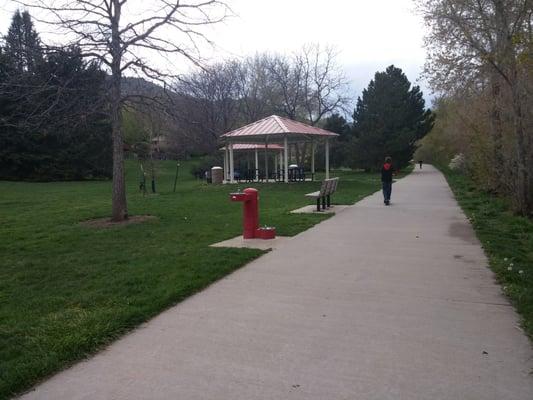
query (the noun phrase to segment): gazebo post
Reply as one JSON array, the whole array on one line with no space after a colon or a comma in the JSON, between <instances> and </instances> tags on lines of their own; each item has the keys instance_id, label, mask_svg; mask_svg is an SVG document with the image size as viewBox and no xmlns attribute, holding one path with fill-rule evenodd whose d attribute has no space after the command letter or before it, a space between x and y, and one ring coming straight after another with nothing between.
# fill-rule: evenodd
<instances>
[{"instance_id":1,"label":"gazebo post","mask_svg":"<svg viewBox=\"0 0 533 400\"><path fill-rule=\"evenodd\" d=\"M325 155L326 173L326 179L329 179L330 166L329 163L329 138L326 138L325 147Z\"/></svg>"},{"instance_id":2,"label":"gazebo post","mask_svg":"<svg viewBox=\"0 0 533 400\"><path fill-rule=\"evenodd\" d=\"M314 180L315 172L315 160L316 144L314 140L312 140L311 153L312 151L311 162L311 170L312 180Z\"/></svg>"},{"instance_id":3,"label":"gazebo post","mask_svg":"<svg viewBox=\"0 0 533 400\"><path fill-rule=\"evenodd\" d=\"M289 179L288 178L288 140L286 135L285 134L284 141L284 182L287 183L288 183Z\"/></svg>"},{"instance_id":4,"label":"gazebo post","mask_svg":"<svg viewBox=\"0 0 533 400\"><path fill-rule=\"evenodd\" d=\"M224 150L224 181L227 181L228 179L228 145L226 142Z\"/></svg>"},{"instance_id":5,"label":"gazebo post","mask_svg":"<svg viewBox=\"0 0 533 400\"><path fill-rule=\"evenodd\" d=\"M233 149L233 145L230 141L229 148L229 161L230 179L230 183L234 183L234 158Z\"/></svg>"},{"instance_id":6,"label":"gazebo post","mask_svg":"<svg viewBox=\"0 0 533 400\"><path fill-rule=\"evenodd\" d=\"M255 151L255 162L254 177L255 179L253 180L259 181L259 160L258 153L258 149L256 146Z\"/></svg>"},{"instance_id":7,"label":"gazebo post","mask_svg":"<svg viewBox=\"0 0 533 400\"><path fill-rule=\"evenodd\" d=\"M281 181L283 179L281 175L281 174L283 170L283 150L280 150L279 157L278 155L279 163L279 174L280 172L279 179Z\"/></svg>"},{"instance_id":8,"label":"gazebo post","mask_svg":"<svg viewBox=\"0 0 533 400\"><path fill-rule=\"evenodd\" d=\"M274 174L275 178L277 176L278 168L278 163L277 154L274 154Z\"/></svg>"},{"instance_id":9,"label":"gazebo post","mask_svg":"<svg viewBox=\"0 0 533 400\"><path fill-rule=\"evenodd\" d=\"M265 180L267 184L268 182L268 176L269 178L268 169L268 142L269 141L265 140Z\"/></svg>"}]
</instances>

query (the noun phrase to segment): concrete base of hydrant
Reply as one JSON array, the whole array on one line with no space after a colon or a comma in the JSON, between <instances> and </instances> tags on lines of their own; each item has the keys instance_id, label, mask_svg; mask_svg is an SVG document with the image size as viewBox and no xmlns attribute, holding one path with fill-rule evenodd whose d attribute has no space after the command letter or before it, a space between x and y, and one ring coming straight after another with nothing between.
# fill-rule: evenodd
<instances>
[{"instance_id":1,"label":"concrete base of hydrant","mask_svg":"<svg viewBox=\"0 0 533 400\"><path fill-rule=\"evenodd\" d=\"M264 250L275 249L292 239L291 237L287 237L279 236L273 239L267 240L257 238L251 239L244 239L241 235L232 239L210 245L210 247L219 247L242 248L248 248Z\"/></svg>"}]
</instances>

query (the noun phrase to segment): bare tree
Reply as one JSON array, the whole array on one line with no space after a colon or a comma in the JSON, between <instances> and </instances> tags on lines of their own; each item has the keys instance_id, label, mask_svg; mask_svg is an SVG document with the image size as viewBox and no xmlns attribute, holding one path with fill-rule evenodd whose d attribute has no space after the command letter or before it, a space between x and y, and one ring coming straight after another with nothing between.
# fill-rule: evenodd
<instances>
[{"instance_id":1,"label":"bare tree","mask_svg":"<svg viewBox=\"0 0 533 400\"><path fill-rule=\"evenodd\" d=\"M351 99L348 95L349 87L348 81L336 62L336 50L331 47L321 48L320 44L310 44L302 47L300 51L295 53L290 57L276 55L271 57L267 61L272 78L272 83L278 92L277 99L278 106L282 114L292 119L301 119L312 125L319 123L325 116L335 112L341 112L346 111Z\"/></svg>"},{"instance_id":2,"label":"bare tree","mask_svg":"<svg viewBox=\"0 0 533 400\"><path fill-rule=\"evenodd\" d=\"M312 125L318 124L324 117L333 113L346 111L347 107L351 100L348 94L348 81L336 63L336 51L330 47L322 49L318 43L304 46L299 52L293 54L290 58L278 56L273 58L270 63L270 70L279 95L279 105L282 113L289 118L303 120ZM307 143L295 145L294 150L297 163L303 165L307 152Z\"/></svg>"},{"instance_id":3,"label":"bare tree","mask_svg":"<svg viewBox=\"0 0 533 400\"><path fill-rule=\"evenodd\" d=\"M175 88L176 92L182 97L182 101L186 104L187 111L182 118L192 129L197 131L197 135L203 136L206 132L210 137L204 139L215 143L219 136L235 127L238 116L238 63L232 60L204 67L188 76L180 78Z\"/></svg>"},{"instance_id":4,"label":"bare tree","mask_svg":"<svg viewBox=\"0 0 533 400\"><path fill-rule=\"evenodd\" d=\"M241 102L241 111L245 123L250 123L272 114L277 100L275 93L275 83L269 68L272 58L269 54L259 54L249 58L238 64L238 84L239 98Z\"/></svg>"},{"instance_id":5,"label":"bare tree","mask_svg":"<svg viewBox=\"0 0 533 400\"><path fill-rule=\"evenodd\" d=\"M344 74L340 69L335 60L337 55L335 49L331 47L321 48L319 44L305 45L300 53L295 55L295 63L302 65L301 69L304 77L303 86L303 107L306 113L306 118L311 125L316 125L325 116L335 112L347 111L347 107L351 100L348 94L348 82Z\"/></svg>"},{"instance_id":6,"label":"bare tree","mask_svg":"<svg viewBox=\"0 0 533 400\"><path fill-rule=\"evenodd\" d=\"M113 221L122 221L128 217L125 184L122 119L121 114L123 104L137 96L131 94L124 96L121 89L123 76L128 73L138 75L165 84L166 80L172 76L171 72L160 67L149 59L159 59L168 63L172 55L181 56L196 64L200 62L198 41L209 41L202 31L203 26L213 24L224 20L228 14L228 7L220 0L205 0L184 2L179 0L152 0L143 2L136 0L15 0L23 5L40 11L40 20L61 30L70 41L81 49L83 56L97 59L110 73L108 94L109 112L112 125L113 149L113 174L112 217Z\"/></svg>"},{"instance_id":7,"label":"bare tree","mask_svg":"<svg viewBox=\"0 0 533 400\"><path fill-rule=\"evenodd\" d=\"M298 62L294 63L292 59L285 56L277 55L271 58L269 65L269 69L274 81L276 89L280 95L280 101L276 104L283 115L296 120L301 109L304 88L303 85L303 64Z\"/></svg>"}]
</instances>

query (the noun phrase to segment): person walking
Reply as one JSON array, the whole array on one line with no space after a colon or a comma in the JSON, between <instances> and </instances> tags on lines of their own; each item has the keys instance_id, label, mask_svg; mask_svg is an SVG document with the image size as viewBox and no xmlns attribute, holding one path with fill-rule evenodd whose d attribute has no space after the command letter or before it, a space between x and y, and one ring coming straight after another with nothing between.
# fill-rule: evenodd
<instances>
[{"instance_id":1,"label":"person walking","mask_svg":"<svg viewBox=\"0 0 533 400\"><path fill-rule=\"evenodd\" d=\"M419 162L419 169L422 169L423 161L421 160L419 160L418 164Z\"/></svg>"},{"instance_id":2,"label":"person walking","mask_svg":"<svg viewBox=\"0 0 533 400\"><path fill-rule=\"evenodd\" d=\"M381 172L382 189L383 189L384 203L386 206L390 205L390 201L392 189L392 185L394 170L391 157L386 157L385 162L382 167Z\"/></svg>"}]
</instances>

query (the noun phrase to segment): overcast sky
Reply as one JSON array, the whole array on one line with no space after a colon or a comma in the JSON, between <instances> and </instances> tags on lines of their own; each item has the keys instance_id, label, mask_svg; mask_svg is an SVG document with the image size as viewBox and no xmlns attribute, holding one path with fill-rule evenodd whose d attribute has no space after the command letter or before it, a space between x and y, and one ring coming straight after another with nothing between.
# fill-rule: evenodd
<instances>
[{"instance_id":1,"label":"overcast sky","mask_svg":"<svg viewBox=\"0 0 533 400\"><path fill-rule=\"evenodd\" d=\"M205 51L212 59L217 60L229 57L240 57L264 51L290 53L307 43L317 43L334 46L339 51L338 62L343 68L352 85L354 95L358 96L373 76L376 71L385 69L388 65L393 64L403 69L411 82L421 85L427 100L429 93L423 82L417 82L425 59L425 53L423 46L424 27L421 18L415 14L413 0L226 0L236 15L215 28L212 28L209 36L216 42L217 48ZM0 21L2 34L6 33L12 13L18 6L11 0L0 0ZM45 42L47 28L36 25Z\"/></svg>"}]
</instances>

